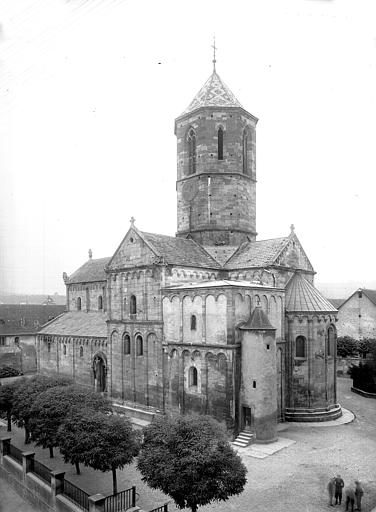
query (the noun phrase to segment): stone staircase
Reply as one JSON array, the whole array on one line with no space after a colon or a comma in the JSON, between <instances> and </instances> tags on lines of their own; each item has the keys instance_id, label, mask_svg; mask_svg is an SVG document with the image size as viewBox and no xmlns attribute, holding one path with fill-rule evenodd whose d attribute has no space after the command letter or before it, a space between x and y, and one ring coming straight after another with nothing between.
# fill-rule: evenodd
<instances>
[{"instance_id":1,"label":"stone staircase","mask_svg":"<svg viewBox=\"0 0 376 512\"><path fill-rule=\"evenodd\" d=\"M248 429L246 429L242 431L232 443L235 447L244 448L248 446L254 442L255 440L255 435Z\"/></svg>"}]
</instances>

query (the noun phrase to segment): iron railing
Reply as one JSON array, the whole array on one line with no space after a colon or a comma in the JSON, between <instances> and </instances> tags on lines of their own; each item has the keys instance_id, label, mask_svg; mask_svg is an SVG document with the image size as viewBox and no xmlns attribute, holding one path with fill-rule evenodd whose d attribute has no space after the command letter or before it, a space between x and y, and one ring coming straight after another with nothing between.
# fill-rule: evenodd
<instances>
[{"instance_id":1,"label":"iron railing","mask_svg":"<svg viewBox=\"0 0 376 512\"><path fill-rule=\"evenodd\" d=\"M62 493L72 501L79 507L84 510L89 510L89 502L88 500L89 496L86 492L72 484L70 481L64 480L63 488Z\"/></svg>"},{"instance_id":2,"label":"iron railing","mask_svg":"<svg viewBox=\"0 0 376 512\"><path fill-rule=\"evenodd\" d=\"M165 504L160 506L154 509L148 512L168 512L168 505L167 503Z\"/></svg>"},{"instance_id":3,"label":"iron railing","mask_svg":"<svg viewBox=\"0 0 376 512\"><path fill-rule=\"evenodd\" d=\"M9 450L8 455L12 458L14 459L22 465L23 460L22 451L18 448L11 444L9 444Z\"/></svg>"},{"instance_id":4,"label":"iron railing","mask_svg":"<svg viewBox=\"0 0 376 512\"><path fill-rule=\"evenodd\" d=\"M34 459L32 459L30 466L30 471L38 476L47 483L50 484L51 482L51 469L46 466L38 461Z\"/></svg>"},{"instance_id":5,"label":"iron railing","mask_svg":"<svg viewBox=\"0 0 376 512\"><path fill-rule=\"evenodd\" d=\"M127 510L128 508L135 507L136 503L136 487L134 486L126 490L120 492L115 495L109 496L106 497L104 505L104 512L122 512Z\"/></svg>"}]
</instances>

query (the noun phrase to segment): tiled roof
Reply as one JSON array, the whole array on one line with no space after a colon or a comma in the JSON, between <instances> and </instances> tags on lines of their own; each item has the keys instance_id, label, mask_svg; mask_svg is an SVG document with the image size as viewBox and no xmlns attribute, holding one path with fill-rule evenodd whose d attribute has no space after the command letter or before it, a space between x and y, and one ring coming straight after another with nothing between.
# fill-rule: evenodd
<instances>
[{"instance_id":1,"label":"tiled roof","mask_svg":"<svg viewBox=\"0 0 376 512\"><path fill-rule=\"evenodd\" d=\"M289 241L288 237L272 239L244 243L240 246L238 251L229 259L225 266L227 269L237 269L253 267L262 267L273 264L280 252Z\"/></svg>"},{"instance_id":2,"label":"tiled roof","mask_svg":"<svg viewBox=\"0 0 376 512\"><path fill-rule=\"evenodd\" d=\"M195 110L202 107L242 107L236 98L230 90L224 83L216 72L214 71L187 108L181 115L181 116L194 111Z\"/></svg>"},{"instance_id":3,"label":"tiled roof","mask_svg":"<svg viewBox=\"0 0 376 512\"><path fill-rule=\"evenodd\" d=\"M87 282L106 281L106 275L104 269L107 264L110 260L108 256L107 258L94 259L90 259L70 276L68 280L68 284Z\"/></svg>"},{"instance_id":4,"label":"tiled roof","mask_svg":"<svg viewBox=\"0 0 376 512\"><path fill-rule=\"evenodd\" d=\"M246 323L239 328L245 330L277 330L271 324L267 315L262 309L261 307L256 307L253 311L250 317Z\"/></svg>"},{"instance_id":5,"label":"tiled roof","mask_svg":"<svg viewBox=\"0 0 376 512\"><path fill-rule=\"evenodd\" d=\"M287 285L286 294L286 311L291 312L330 312L334 313L338 310L310 283L299 273L296 273Z\"/></svg>"},{"instance_id":6,"label":"tiled roof","mask_svg":"<svg viewBox=\"0 0 376 512\"><path fill-rule=\"evenodd\" d=\"M337 310L345 301L345 299L328 299L328 300Z\"/></svg>"},{"instance_id":7,"label":"tiled roof","mask_svg":"<svg viewBox=\"0 0 376 512\"><path fill-rule=\"evenodd\" d=\"M145 240L158 255L162 257L167 264L183 265L185 266L211 268L220 268L220 265L197 244L197 243L190 239L169 236L143 232L141 233Z\"/></svg>"},{"instance_id":8,"label":"tiled roof","mask_svg":"<svg viewBox=\"0 0 376 512\"><path fill-rule=\"evenodd\" d=\"M66 308L62 305L58 305L12 304L0 304L0 335L12 335L36 333L46 323L64 312Z\"/></svg>"},{"instance_id":9,"label":"tiled roof","mask_svg":"<svg viewBox=\"0 0 376 512\"><path fill-rule=\"evenodd\" d=\"M376 290L364 289L360 289L369 299L372 302L376 305Z\"/></svg>"},{"instance_id":10,"label":"tiled roof","mask_svg":"<svg viewBox=\"0 0 376 512\"><path fill-rule=\"evenodd\" d=\"M94 312L70 311L51 322L38 332L44 334L66 336L82 336L107 338L107 333L106 314L102 312Z\"/></svg>"}]
</instances>

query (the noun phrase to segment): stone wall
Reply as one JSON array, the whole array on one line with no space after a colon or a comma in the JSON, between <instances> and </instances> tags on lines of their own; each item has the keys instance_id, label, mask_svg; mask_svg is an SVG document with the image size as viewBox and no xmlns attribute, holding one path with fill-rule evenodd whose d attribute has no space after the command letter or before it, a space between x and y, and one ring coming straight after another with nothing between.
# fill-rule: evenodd
<instances>
[{"instance_id":1,"label":"stone wall","mask_svg":"<svg viewBox=\"0 0 376 512\"><path fill-rule=\"evenodd\" d=\"M68 310L73 311L77 310L77 299L81 297L81 310L96 311L100 310L98 298L102 297L102 310L106 310L106 281L98 281L100 282L86 283L82 283L72 284L67 286L67 298Z\"/></svg>"},{"instance_id":2,"label":"stone wall","mask_svg":"<svg viewBox=\"0 0 376 512\"><path fill-rule=\"evenodd\" d=\"M339 308L338 313L338 322L337 324L338 336L350 336L356 339L367 338L365 337L376 338L376 307L363 292L360 299L358 291Z\"/></svg>"}]
</instances>

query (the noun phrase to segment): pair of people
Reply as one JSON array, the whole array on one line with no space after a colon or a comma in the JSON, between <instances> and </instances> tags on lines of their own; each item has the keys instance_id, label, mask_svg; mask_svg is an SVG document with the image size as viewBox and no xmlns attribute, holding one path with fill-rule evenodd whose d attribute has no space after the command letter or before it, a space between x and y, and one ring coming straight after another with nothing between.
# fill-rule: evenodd
<instances>
[{"instance_id":1,"label":"pair of people","mask_svg":"<svg viewBox=\"0 0 376 512\"><path fill-rule=\"evenodd\" d=\"M351 512L354 512L354 505L356 500L357 510L361 512L361 502L364 492L362 487L359 481L355 479L355 488L349 486L345 488L346 506L346 511L348 511L350 505L351 507ZM335 505L339 504L340 505L342 501L342 493L344 486L344 481L339 474L330 480L328 484L329 502L330 506L333 506L333 496L335 500Z\"/></svg>"}]
</instances>

